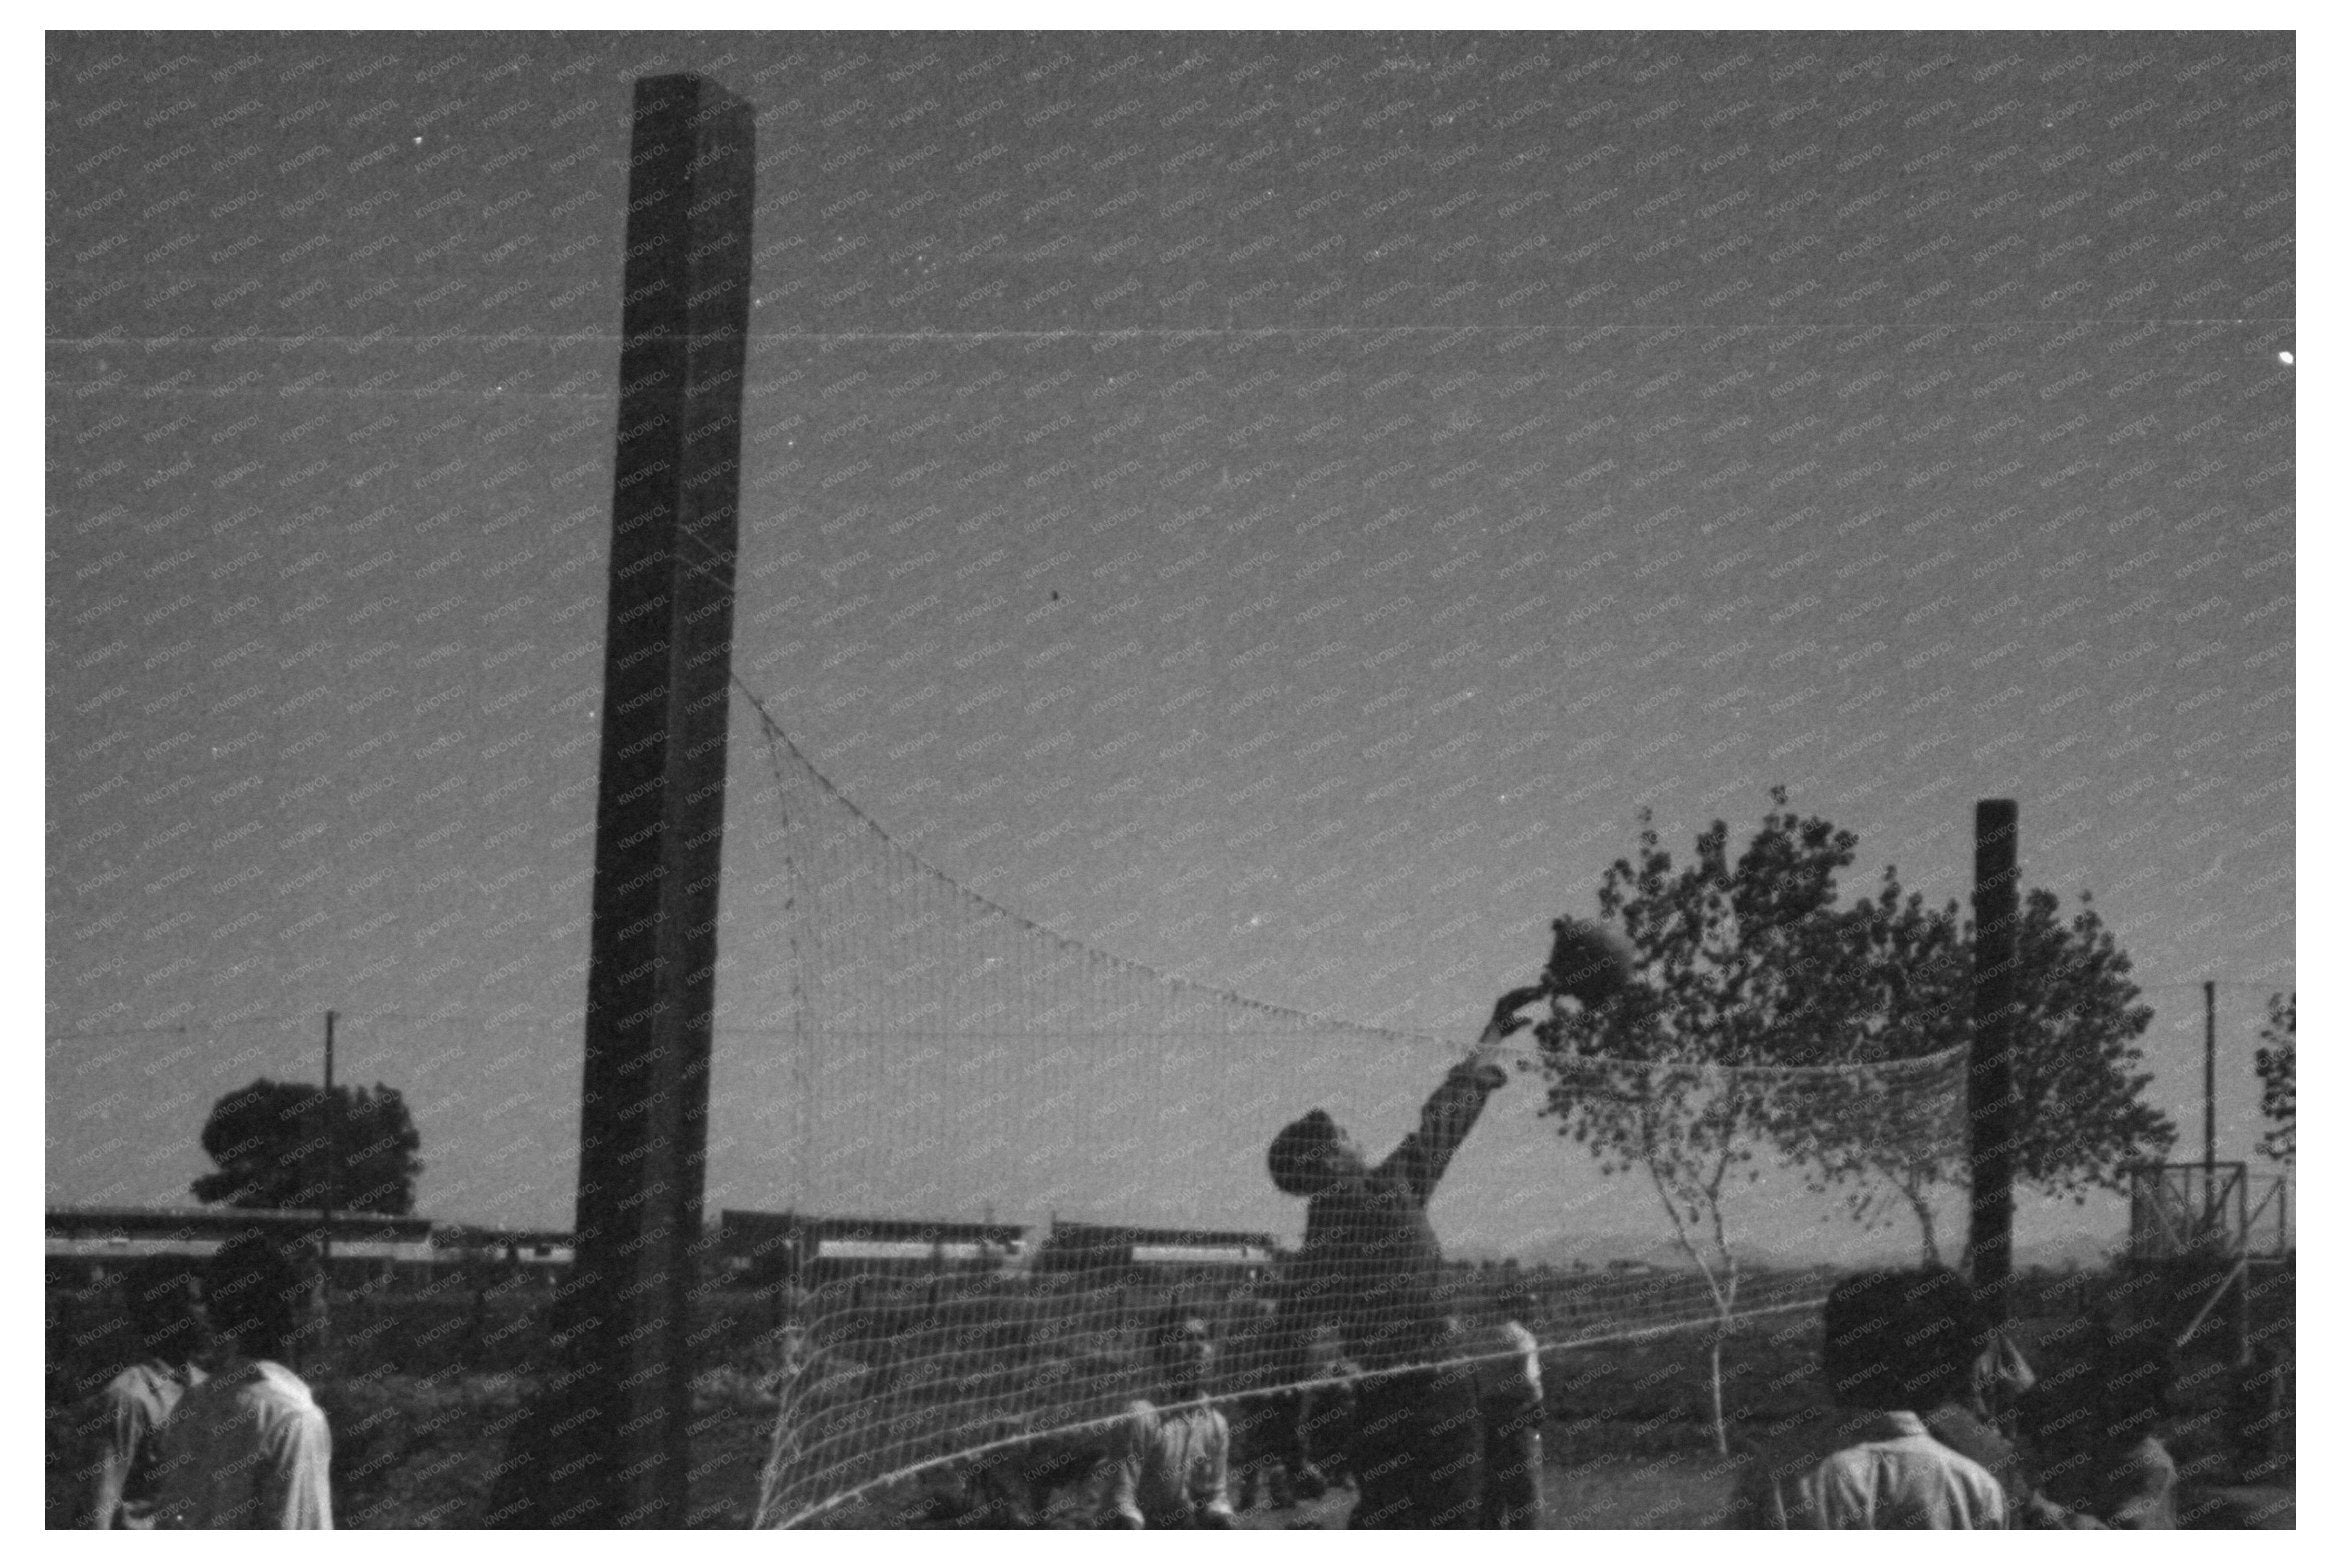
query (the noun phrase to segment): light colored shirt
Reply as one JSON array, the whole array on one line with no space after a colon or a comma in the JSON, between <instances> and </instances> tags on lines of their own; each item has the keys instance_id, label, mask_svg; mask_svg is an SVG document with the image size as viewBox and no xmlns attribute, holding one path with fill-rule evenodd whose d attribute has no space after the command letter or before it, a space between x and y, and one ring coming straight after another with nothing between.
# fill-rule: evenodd
<instances>
[{"instance_id":1,"label":"light colored shirt","mask_svg":"<svg viewBox=\"0 0 2341 1560\"><path fill-rule=\"evenodd\" d=\"M328 1422L302 1379L274 1361L247 1361L185 1391L165 1430L159 1503L163 1526L198 1529L332 1529Z\"/></svg>"},{"instance_id":2,"label":"light colored shirt","mask_svg":"<svg viewBox=\"0 0 2341 1560\"><path fill-rule=\"evenodd\" d=\"M2010 1524L2005 1493L1985 1467L1933 1439L1917 1414L1900 1411L1849 1414L1809 1438L1791 1443L1758 1462L1741 1480L1725 1525L1742 1528L1805 1529L2004 1529Z\"/></svg>"},{"instance_id":3,"label":"light colored shirt","mask_svg":"<svg viewBox=\"0 0 2341 1560\"><path fill-rule=\"evenodd\" d=\"M191 1365L172 1366L149 1360L124 1369L91 1400L85 1424L94 1446L94 1495L88 1525L100 1529L151 1529L155 1524L155 1487L158 1471L159 1433L188 1386L205 1380L203 1371Z\"/></svg>"},{"instance_id":4,"label":"light colored shirt","mask_svg":"<svg viewBox=\"0 0 2341 1560\"><path fill-rule=\"evenodd\" d=\"M1161 1406L1141 1400L1132 1403L1119 1431L1109 1465L1104 1515L1125 1525L1164 1528L1190 1527L1207 1512L1224 1522L1233 1520L1228 1488L1229 1433L1225 1416L1204 1399Z\"/></svg>"},{"instance_id":5,"label":"light colored shirt","mask_svg":"<svg viewBox=\"0 0 2341 1560\"><path fill-rule=\"evenodd\" d=\"M1482 1399L1509 1408L1535 1409L1543 1404L1540 1352L1535 1335L1521 1323L1507 1320L1493 1327L1479 1330L1465 1337L1464 1346L1475 1363Z\"/></svg>"}]
</instances>

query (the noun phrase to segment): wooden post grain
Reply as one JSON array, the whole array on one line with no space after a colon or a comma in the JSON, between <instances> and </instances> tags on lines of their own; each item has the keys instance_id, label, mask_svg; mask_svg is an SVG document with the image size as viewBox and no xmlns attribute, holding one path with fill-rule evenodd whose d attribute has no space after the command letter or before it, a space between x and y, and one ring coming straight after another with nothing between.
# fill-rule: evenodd
<instances>
[{"instance_id":1,"label":"wooden post grain","mask_svg":"<svg viewBox=\"0 0 2341 1560\"><path fill-rule=\"evenodd\" d=\"M513 1438L493 1516L508 1526L680 1527L687 1523L690 1301L700 1255L729 695L731 626L754 185L754 119L750 106L696 75L665 75L636 81L627 225L617 438L574 1265L555 1306L557 1375Z\"/></svg>"},{"instance_id":2,"label":"wooden post grain","mask_svg":"<svg viewBox=\"0 0 2341 1560\"><path fill-rule=\"evenodd\" d=\"M2017 807L2013 800L1991 799L1976 804L1973 907L1976 928L1972 1003L1974 1035L1969 1074L1969 1147L1972 1190L1968 1250L1969 1275L1994 1325L2006 1322L2012 1264L2015 1101L2011 1066L2018 924Z\"/></svg>"}]
</instances>

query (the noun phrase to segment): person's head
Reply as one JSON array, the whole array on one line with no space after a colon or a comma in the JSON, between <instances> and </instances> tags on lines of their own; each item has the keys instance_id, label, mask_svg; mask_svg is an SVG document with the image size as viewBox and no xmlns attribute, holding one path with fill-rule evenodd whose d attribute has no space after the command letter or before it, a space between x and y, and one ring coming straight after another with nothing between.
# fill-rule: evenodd
<instances>
[{"instance_id":1,"label":"person's head","mask_svg":"<svg viewBox=\"0 0 2341 1560\"><path fill-rule=\"evenodd\" d=\"M205 1273L204 1296L213 1328L222 1344L248 1358L274 1358L282 1355L300 1324L309 1284L308 1269L288 1243L267 1231L247 1230L228 1238L213 1255Z\"/></svg>"},{"instance_id":2,"label":"person's head","mask_svg":"<svg viewBox=\"0 0 2341 1560\"><path fill-rule=\"evenodd\" d=\"M1267 1161L1271 1179L1279 1189L1294 1196L1311 1197L1366 1173L1362 1158L1346 1131L1323 1109L1316 1109L1286 1126L1271 1144Z\"/></svg>"},{"instance_id":3,"label":"person's head","mask_svg":"<svg viewBox=\"0 0 2341 1560\"><path fill-rule=\"evenodd\" d=\"M1175 1304L1162 1309L1148 1331L1148 1353L1168 1383L1183 1393L1202 1393L1217 1353L1210 1320L1195 1308Z\"/></svg>"},{"instance_id":4,"label":"person's head","mask_svg":"<svg viewBox=\"0 0 2341 1560\"><path fill-rule=\"evenodd\" d=\"M1823 1370L1831 1395L1840 1406L1859 1409L1925 1411L1960 1396L1985 1334L1974 1290L1961 1275L1948 1269L1866 1271L1838 1282L1824 1304Z\"/></svg>"},{"instance_id":5,"label":"person's head","mask_svg":"<svg viewBox=\"0 0 2341 1560\"><path fill-rule=\"evenodd\" d=\"M143 1355L174 1364L185 1363L208 1351L210 1331L196 1263L184 1258L164 1258L137 1270L128 1277L125 1298L131 1328Z\"/></svg>"}]
</instances>

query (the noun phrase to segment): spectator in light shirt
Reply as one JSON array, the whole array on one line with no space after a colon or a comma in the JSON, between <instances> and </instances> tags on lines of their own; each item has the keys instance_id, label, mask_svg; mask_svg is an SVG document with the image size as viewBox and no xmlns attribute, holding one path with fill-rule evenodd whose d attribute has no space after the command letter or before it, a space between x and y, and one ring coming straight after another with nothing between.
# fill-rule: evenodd
<instances>
[{"instance_id":1,"label":"spectator in light shirt","mask_svg":"<svg viewBox=\"0 0 2341 1560\"><path fill-rule=\"evenodd\" d=\"M300 1318L309 1280L300 1265L273 1235L252 1230L230 1238L213 1257L206 1272L205 1299L218 1341L211 1375L184 1392L166 1428L158 1504L163 1527L198 1529L331 1529L330 1434L325 1416L300 1377L276 1358L285 1354Z\"/></svg>"},{"instance_id":2,"label":"spectator in light shirt","mask_svg":"<svg viewBox=\"0 0 2341 1560\"><path fill-rule=\"evenodd\" d=\"M2010 1525L2006 1494L1989 1470L1932 1436L1921 1414L1958 1390L1982 1343L1972 1292L1958 1275L1945 1270L1864 1272L1841 1281L1824 1302L1822 1364L1834 1409L1822 1422L1755 1461L1741 1478L1727 1515L1726 1526L1759 1529L2004 1529Z\"/></svg>"},{"instance_id":3,"label":"spectator in light shirt","mask_svg":"<svg viewBox=\"0 0 2341 1560\"><path fill-rule=\"evenodd\" d=\"M88 1526L98 1529L153 1529L161 1431L188 1388L207 1379L195 1361L209 1346L209 1332L193 1263L170 1259L130 1275L126 1295L131 1326L139 1342L141 1358L115 1376L86 1407L84 1425L94 1447Z\"/></svg>"},{"instance_id":4,"label":"spectator in light shirt","mask_svg":"<svg viewBox=\"0 0 2341 1560\"><path fill-rule=\"evenodd\" d=\"M1208 1319L1176 1307L1164 1313L1150 1333L1149 1350L1164 1383L1157 1402L1143 1399L1131 1403L1109 1460L1101 1527L1130 1529L1225 1529L1234 1526L1228 1485L1229 1433L1226 1417L1210 1402L1206 1389L1215 1351Z\"/></svg>"}]
</instances>

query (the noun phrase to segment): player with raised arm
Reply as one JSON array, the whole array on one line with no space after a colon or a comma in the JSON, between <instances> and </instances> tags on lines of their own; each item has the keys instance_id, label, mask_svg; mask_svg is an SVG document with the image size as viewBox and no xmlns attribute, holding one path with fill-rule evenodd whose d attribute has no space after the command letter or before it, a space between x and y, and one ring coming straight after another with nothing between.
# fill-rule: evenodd
<instances>
[{"instance_id":1,"label":"player with raised arm","mask_svg":"<svg viewBox=\"0 0 2341 1560\"><path fill-rule=\"evenodd\" d=\"M1508 1078L1493 1049L1530 1022L1521 1011L1537 1001L1566 997L1594 1006L1624 988L1631 961L1614 939L1582 922L1555 922L1555 949L1542 981L1499 997L1471 1055L1450 1070L1422 1107L1418 1127L1386 1158L1370 1169L1349 1135L1323 1110L1313 1110L1281 1131L1268 1151L1269 1173L1280 1190L1309 1199L1304 1240L1280 1293L1271 1352L1285 1381L1301 1380L1310 1336L1330 1324L1360 1370L1351 1463L1360 1490L1348 1524L1359 1529L1474 1527L1479 1523L1484 1432L1471 1370L1449 1345L1440 1285L1441 1254L1426 1205L1491 1096ZM1270 1432L1301 1493L1320 1493L1325 1481L1309 1462L1296 1393L1278 1401Z\"/></svg>"}]
</instances>

